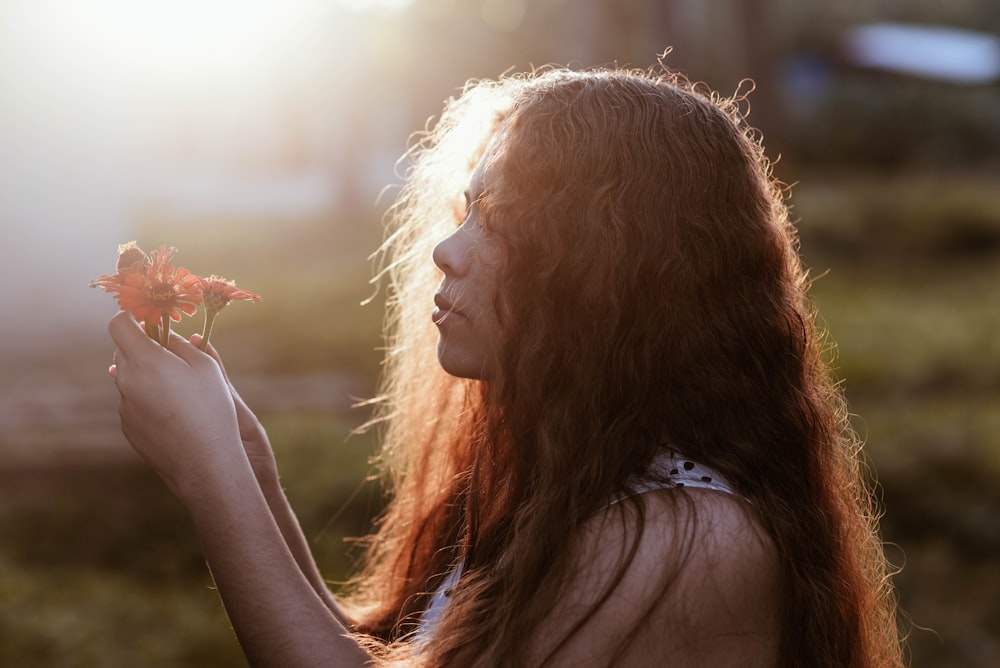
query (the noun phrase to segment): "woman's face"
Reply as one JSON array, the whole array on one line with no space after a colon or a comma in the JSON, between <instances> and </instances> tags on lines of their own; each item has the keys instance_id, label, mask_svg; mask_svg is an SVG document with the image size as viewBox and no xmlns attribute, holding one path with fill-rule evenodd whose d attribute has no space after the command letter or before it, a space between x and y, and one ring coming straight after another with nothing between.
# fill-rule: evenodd
<instances>
[{"instance_id":1,"label":"woman's face","mask_svg":"<svg viewBox=\"0 0 1000 668\"><path fill-rule=\"evenodd\" d=\"M494 371L499 325L494 299L501 254L495 240L484 232L477 201L491 181L486 162L492 151L488 150L473 172L468 189L465 193L466 206L465 217L461 225L433 249L433 261L445 275L434 297L435 308L432 317L439 330L437 353L440 364L445 371L457 377L489 380Z\"/></svg>"}]
</instances>

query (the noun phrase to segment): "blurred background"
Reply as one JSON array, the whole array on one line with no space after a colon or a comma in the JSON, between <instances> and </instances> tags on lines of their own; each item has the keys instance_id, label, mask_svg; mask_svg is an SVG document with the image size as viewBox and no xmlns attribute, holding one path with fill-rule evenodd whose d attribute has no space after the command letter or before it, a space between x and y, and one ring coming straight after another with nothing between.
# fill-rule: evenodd
<instances>
[{"instance_id":1,"label":"blurred background","mask_svg":"<svg viewBox=\"0 0 1000 668\"><path fill-rule=\"evenodd\" d=\"M884 525L914 666L1000 666L1000 5L990 0L602 0L170 0L4 0L0 5L0 583L0 666L244 666L185 514L117 431L117 394L105 373L113 350L104 326L116 309L113 299L87 283L114 268L117 245L136 238L142 247L177 246L177 262L199 274L219 273L264 296L261 304L236 303L219 319L213 336L235 381L271 432L287 488L326 575L340 580L349 570L344 537L361 535L380 501L378 490L363 483L375 436L348 434L368 416L352 404L373 394L380 358L381 306L369 256L382 238L382 216L402 178L398 160L409 140L467 80L548 64L650 66L670 46L666 63L728 95L752 77L751 121L763 131L780 180L793 184L791 201L823 323L837 344L835 363L881 491ZM198 315L179 327L186 335L201 329Z\"/></svg>"}]
</instances>

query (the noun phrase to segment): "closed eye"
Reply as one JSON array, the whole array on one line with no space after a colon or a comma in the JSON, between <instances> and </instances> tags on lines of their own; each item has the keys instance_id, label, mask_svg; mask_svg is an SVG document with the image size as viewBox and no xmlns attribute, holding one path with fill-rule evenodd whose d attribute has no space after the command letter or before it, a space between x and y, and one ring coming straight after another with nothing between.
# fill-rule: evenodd
<instances>
[{"instance_id":1,"label":"closed eye","mask_svg":"<svg viewBox=\"0 0 1000 668\"><path fill-rule=\"evenodd\" d=\"M463 194L464 202L464 206L461 205L456 201L453 207L453 214L457 224L457 226L461 226L470 215L473 207L476 203L471 194L471 191L467 190Z\"/></svg>"},{"instance_id":2,"label":"closed eye","mask_svg":"<svg viewBox=\"0 0 1000 668\"><path fill-rule=\"evenodd\" d=\"M469 214L469 204L470 200L468 191L463 194L464 202L460 202L458 199L453 200L452 213L455 221L456 227L460 227Z\"/></svg>"}]
</instances>

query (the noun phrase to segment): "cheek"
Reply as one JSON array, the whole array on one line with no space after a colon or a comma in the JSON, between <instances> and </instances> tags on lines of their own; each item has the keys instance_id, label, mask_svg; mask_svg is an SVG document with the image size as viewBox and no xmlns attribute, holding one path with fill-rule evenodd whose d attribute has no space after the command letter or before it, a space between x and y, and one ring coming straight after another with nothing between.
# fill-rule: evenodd
<instances>
[{"instance_id":1,"label":"cheek","mask_svg":"<svg viewBox=\"0 0 1000 668\"><path fill-rule=\"evenodd\" d=\"M480 336L491 341L495 338L500 322L500 305L497 294L497 285L494 272L484 272L476 282L475 291L475 303L473 325Z\"/></svg>"}]
</instances>

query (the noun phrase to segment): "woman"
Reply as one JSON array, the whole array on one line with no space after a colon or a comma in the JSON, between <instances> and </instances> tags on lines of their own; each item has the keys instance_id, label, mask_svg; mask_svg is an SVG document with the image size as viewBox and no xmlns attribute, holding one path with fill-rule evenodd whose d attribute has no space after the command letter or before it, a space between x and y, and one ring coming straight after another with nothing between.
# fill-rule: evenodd
<instances>
[{"instance_id":1,"label":"woman","mask_svg":"<svg viewBox=\"0 0 1000 668\"><path fill-rule=\"evenodd\" d=\"M578 666L898 666L902 663L893 604L871 499L859 473L858 446L826 367L787 210L758 142L731 101L701 92L675 75L616 70L584 72L552 70L469 86L413 152L414 168L393 212L394 230L385 244L390 352L379 406L385 426L382 471L393 498L370 539L366 563L340 601L326 590L283 494L264 430L228 384L218 358L175 336L165 352L126 314L112 320L123 431L190 510L228 613L251 663L261 665Z\"/></svg>"}]
</instances>

